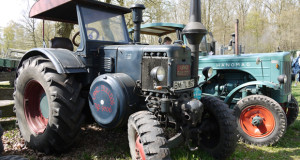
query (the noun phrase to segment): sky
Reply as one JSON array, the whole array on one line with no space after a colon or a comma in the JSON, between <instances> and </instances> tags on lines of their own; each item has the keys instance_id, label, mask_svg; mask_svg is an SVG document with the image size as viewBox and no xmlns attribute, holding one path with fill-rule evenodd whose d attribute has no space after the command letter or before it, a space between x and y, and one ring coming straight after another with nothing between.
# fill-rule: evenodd
<instances>
[{"instance_id":1,"label":"sky","mask_svg":"<svg viewBox=\"0 0 300 160\"><path fill-rule=\"evenodd\" d=\"M10 20L16 21L16 22L20 20L22 17L22 13L27 9L28 5L30 9L33 4L34 4L34 0L1 0L0 5L0 28L7 26Z\"/></svg>"}]
</instances>

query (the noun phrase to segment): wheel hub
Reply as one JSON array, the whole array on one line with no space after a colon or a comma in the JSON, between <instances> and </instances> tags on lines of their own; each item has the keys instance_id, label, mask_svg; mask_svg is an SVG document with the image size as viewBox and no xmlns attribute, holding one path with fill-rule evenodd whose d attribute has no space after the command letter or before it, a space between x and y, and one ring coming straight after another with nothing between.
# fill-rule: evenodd
<instances>
[{"instance_id":1,"label":"wheel hub","mask_svg":"<svg viewBox=\"0 0 300 160\"><path fill-rule=\"evenodd\" d=\"M266 137L270 135L274 130L276 125L275 123L275 119L271 111L264 107L265 106L257 105L251 105L253 106L249 106L242 110L240 117L240 126L246 134L252 137L259 138Z\"/></svg>"},{"instance_id":2,"label":"wheel hub","mask_svg":"<svg viewBox=\"0 0 300 160\"><path fill-rule=\"evenodd\" d=\"M252 125L256 126L256 127L260 126L263 122L263 119L258 115L256 116L252 119Z\"/></svg>"}]
</instances>

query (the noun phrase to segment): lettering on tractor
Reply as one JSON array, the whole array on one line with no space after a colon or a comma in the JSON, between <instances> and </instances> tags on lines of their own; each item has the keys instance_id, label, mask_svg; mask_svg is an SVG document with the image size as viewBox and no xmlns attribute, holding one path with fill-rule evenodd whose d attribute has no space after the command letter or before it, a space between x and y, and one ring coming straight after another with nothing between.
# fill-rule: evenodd
<instances>
[{"instance_id":1,"label":"lettering on tractor","mask_svg":"<svg viewBox=\"0 0 300 160\"><path fill-rule=\"evenodd\" d=\"M249 63L216 63L215 66L218 67L230 67L228 68L233 67L231 68L236 67L249 67L252 65Z\"/></svg>"},{"instance_id":2,"label":"lettering on tractor","mask_svg":"<svg viewBox=\"0 0 300 160\"><path fill-rule=\"evenodd\" d=\"M31 8L30 17L78 24L79 30L71 40L67 38L54 38L50 48L38 48L30 50L23 56L18 67L15 89L15 109L21 134L29 147L48 154L55 152L62 152L71 147L80 131L81 125L84 121L83 109L90 109L93 118L101 127L110 129L127 125L129 146L132 159L153 159L157 160L170 159L170 148L186 144L190 150L202 149L217 159L226 159L234 152L237 141L237 135L235 119L226 103L212 96L203 96L199 99L194 99L194 89L198 88L199 44L207 32L201 21L201 0L191 0L191 10L190 21L181 31L189 43L191 47L178 43L167 45L150 45L140 42L141 24L143 20L142 14L145 7L141 4L132 5L130 9L93 0L39 0ZM129 36L124 15L132 12L134 27L134 35L131 42ZM174 135L165 136L164 128L174 130ZM88 101L88 108L84 108L86 103ZM213 69L207 65L209 71ZM75 45L78 49L73 51ZM75 40L80 37L80 42ZM203 74L208 79L208 74Z\"/></svg>"},{"instance_id":3,"label":"lettering on tractor","mask_svg":"<svg viewBox=\"0 0 300 160\"><path fill-rule=\"evenodd\" d=\"M114 99L113 96L114 98L113 93L111 93L111 92L108 88L103 85L101 85L101 91L106 93L108 96L110 101L110 105L114 105Z\"/></svg>"}]
</instances>

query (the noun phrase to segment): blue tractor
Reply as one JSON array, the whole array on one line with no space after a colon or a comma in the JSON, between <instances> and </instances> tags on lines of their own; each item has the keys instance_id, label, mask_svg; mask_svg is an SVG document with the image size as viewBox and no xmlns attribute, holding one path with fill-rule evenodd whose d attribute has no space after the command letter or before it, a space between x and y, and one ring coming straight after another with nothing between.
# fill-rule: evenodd
<instances>
[{"instance_id":1,"label":"blue tractor","mask_svg":"<svg viewBox=\"0 0 300 160\"><path fill-rule=\"evenodd\" d=\"M198 99L193 98L193 89L198 86L198 47L201 40L207 31L200 22L200 0L191 0L191 6L192 10L190 22L182 31L189 41L191 48L181 44L167 45L144 45L140 43L140 27L144 5L139 4L133 5L130 9L92 0L40 0L35 3L30 12L30 17L78 24L79 31L73 38L73 43L67 38L53 38L51 48L36 48L29 51L23 56L18 67L14 94L15 104L14 108L22 137L30 147L46 153L61 152L69 148L73 143L80 130L80 126L84 121L85 102L88 101L88 107L94 119L101 127L110 129L120 127L127 124L130 153L133 159L170 159L170 148L185 142L191 150L201 148L216 158L224 159L234 152L237 141L236 128L234 117L225 103L212 96L208 96ZM125 21L124 14L133 12L134 32L133 42L130 41ZM164 128L172 128L176 135L164 135ZM77 36L80 36L80 43L75 41ZM75 45L77 50L73 51Z\"/></svg>"}]
</instances>

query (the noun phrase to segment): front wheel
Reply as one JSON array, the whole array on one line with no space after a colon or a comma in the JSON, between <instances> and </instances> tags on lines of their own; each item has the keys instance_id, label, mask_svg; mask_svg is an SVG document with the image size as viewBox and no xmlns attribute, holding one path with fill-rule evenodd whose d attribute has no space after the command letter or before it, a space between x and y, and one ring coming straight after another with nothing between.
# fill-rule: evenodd
<instances>
[{"instance_id":1,"label":"front wheel","mask_svg":"<svg viewBox=\"0 0 300 160\"><path fill-rule=\"evenodd\" d=\"M201 130L200 139L200 148L205 151L212 155L215 159L225 159L231 155L235 150L237 142L237 134L235 120L234 116L228 106L222 101L214 97L207 96L201 98L201 102L202 102L204 106L204 110L200 126Z\"/></svg>"},{"instance_id":2,"label":"front wheel","mask_svg":"<svg viewBox=\"0 0 300 160\"><path fill-rule=\"evenodd\" d=\"M129 117L128 124L128 137L131 156L133 160L165 160L170 159L170 152L168 147L167 146L167 141L165 137L162 135L164 135L164 131L163 130L160 126L160 124L157 119L151 112L147 111L140 111L133 114Z\"/></svg>"},{"instance_id":3,"label":"front wheel","mask_svg":"<svg viewBox=\"0 0 300 160\"><path fill-rule=\"evenodd\" d=\"M238 102L234 108L234 112L236 117L236 122L238 126L239 135L238 136L244 143L262 146L267 146L272 145L277 142L284 134L286 130L287 126L287 121L285 113L280 105L274 100L266 96L260 95L251 95L242 99Z\"/></svg>"}]
</instances>

